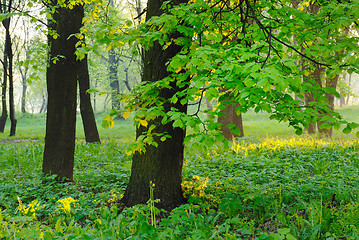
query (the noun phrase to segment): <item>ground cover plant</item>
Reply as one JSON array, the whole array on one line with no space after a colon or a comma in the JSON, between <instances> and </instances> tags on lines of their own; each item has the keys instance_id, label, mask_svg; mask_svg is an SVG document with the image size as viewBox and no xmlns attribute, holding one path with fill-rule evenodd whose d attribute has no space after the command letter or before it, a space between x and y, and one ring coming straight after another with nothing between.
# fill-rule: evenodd
<instances>
[{"instance_id":1,"label":"ground cover plant","mask_svg":"<svg viewBox=\"0 0 359 240\"><path fill-rule=\"evenodd\" d=\"M273 121L263 119L262 125L268 130L267 137L260 135L251 135L233 142L231 149L225 149L220 144L205 152L188 146L185 158L183 189L189 202L167 213L154 208L155 196L145 205L140 205L130 208L123 208L118 202L124 192L130 173L131 158L125 153L126 145L131 142L130 136L124 134L125 139L104 140L102 144L87 144L79 138L76 144L74 179L76 183L58 183L51 177L41 179L41 163L43 148L43 140L0 143L1 174L0 199L0 237L6 239L143 239L358 239L359 215L359 206L358 197L359 189L358 174L359 160L357 139L350 137L342 137L330 140L307 136L271 137L271 131L268 127ZM249 131L251 122L260 118L248 115L245 125ZM279 125L279 130L285 131L285 125ZM149 191L157 187L151 184Z\"/></svg>"}]
</instances>

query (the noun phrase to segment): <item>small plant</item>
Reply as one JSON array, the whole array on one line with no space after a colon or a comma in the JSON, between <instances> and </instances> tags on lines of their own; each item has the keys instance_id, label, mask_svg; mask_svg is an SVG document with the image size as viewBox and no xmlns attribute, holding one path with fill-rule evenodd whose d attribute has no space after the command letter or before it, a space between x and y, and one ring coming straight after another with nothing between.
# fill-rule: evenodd
<instances>
[{"instance_id":1,"label":"small plant","mask_svg":"<svg viewBox=\"0 0 359 240\"><path fill-rule=\"evenodd\" d=\"M150 208L151 224L152 226L156 228L156 213L158 209L155 207L155 203L157 203L161 200L157 199L154 199L154 194L155 182L154 184L151 180L150 182L149 190L150 192L150 197L148 201L148 207Z\"/></svg>"}]
</instances>

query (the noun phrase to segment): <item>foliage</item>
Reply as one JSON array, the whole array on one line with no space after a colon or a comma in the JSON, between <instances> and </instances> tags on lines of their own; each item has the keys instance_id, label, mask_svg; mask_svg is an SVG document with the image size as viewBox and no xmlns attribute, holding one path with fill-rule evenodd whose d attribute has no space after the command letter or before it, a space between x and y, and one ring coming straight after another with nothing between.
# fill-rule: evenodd
<instances>
[{"instance_id":1,"label":"foliage","mask_svg":"<svg viewBox=\"0 0 359 240\"><path fill-rule=\"evenodd\" d=\"M312 80L303 83L302 78L306 73L302 71L298 61L303 58L327 68L326 75L330 78L344 70L351 72L358 70L358 60L356 52L358 40L357 35L343 35L343 28L350 29L358 18L358 2L319 1L320 13L315 15L305 10L306 2L300 2L300 8L294 8L290 1L245 1L235 2L219 1L215 2L200 0L174 6L168 1L162 7L164 13L160 16L152 18L138 27L127 30L124 24L112 27L102 40L112 49L125 42L134 46L141 46L148 50L156 41L165 49L172 44L181 46L183 50L168 62L167 69L172 75L159 81L143 83L129 95L122 98L127 104L126 111L138 110L135 117L135 125L148 126L148 132L133 145L133 151L144 151L144 145L151 144L156 145L153 140L154 126L149 126L155 118L161 118L161 125L170 122L176 127L186 128L191 131L186 140L196 139L199 145L211 146L223 138L218 132L220 125L215 121L225 106L232 102L238 103L237 113L244 113L251 109L268 112L274 120L289 122L299 136L309 123L325 121L324 128L337 127L348 122L342 120L339 114L331 111L325 94L338 94L335 90L327 87L322 88ZM163 108L164 102L197 105L195 112L182 113L173 107L168 111ZM214 100L219 104L212 110L206 110L209 116L206 120L199 117L201 110L201 103L205 96L210 101ZM160 91L171 87L173 81L181 90L168 99L158 98ZM296 95L303 99L306 92L313 93L315 101L303 106L293 97ZM179 37L171 39L172 33L178 33ZM299 45L291 40L294 35ZM343 9L347 10L350 14L342 14ZM319 44L313 44L314 38ZM320 55L319 60L313 57ZM163 140L168 137L163 135ZM350 125L350 129L356 128Z\"/></svg>"},{"instance_id":2,"label":"foliage","mask_svg":"<svg viewBox=\"0 0 359 240\"><path fill-rule=\"evenodd\" d=\"M189 198L189 203L176 208L170 213L161 212L153 206L151 201L146 205L140 205L124 210L118 202L126 186L130 171L130 158L124 153L125 147L123 142L107 142L89 145L79 141L76 146L75 177L76 185L69 183L57 183L52 177L40 180L43 143L39 142L7 143L0 143L1 166L0 207L0 238L37 239L80 238L84 239L107 238L123 239L129 237L141 239L334 239L342 238L354 239L358 237L359 220L358 205L358 145L357 140L344 139L340 140L327 140L310 137L295 137L286 139L274 138L243 140L232 143L232 151L225 151L219 146L215 147L209 152L201 152L195 149L187 149L184 170L184 183L185 193ZM16 155L8 154L16 151ZM40 183L46 181L46 186Z\"/></svg>"}]
</instances>

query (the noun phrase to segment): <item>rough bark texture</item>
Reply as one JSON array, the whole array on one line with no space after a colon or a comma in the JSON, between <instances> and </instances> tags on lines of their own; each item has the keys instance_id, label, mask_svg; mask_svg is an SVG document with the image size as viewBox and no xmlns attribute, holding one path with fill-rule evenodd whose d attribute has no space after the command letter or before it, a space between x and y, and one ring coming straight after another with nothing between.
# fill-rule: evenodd
<instances>
[{"instance_id":1,"label":"rough bark texture","mask_svg":"<svg viewBox=\"0 0 359 240\"><path fill-rule=\"evenodd\" d=\"M45 145L42 172L46 175L51 175L56 174L59 180L65 178L71 181L73 180L73 172L75 139L76 113L77 85L77 79L80 65L75 56L75 45L77 41L76 37L70 35L78 33L82 25L83 11L83 6L76 6L72 9L58 8L53 17L54 21L49 22L49 27L60 35L55 39L50 36L48 38L48 43L50 47L50 62L47 71L48 104L47 115ZM56 65L52 60L59 56L65 56L58 58ZM56 5L57 1L52 1L52 5Z\"/></svg>"},{"instance_id":2,"label":"rough bark texture","mask_svg":"<svg viewBox=\"0 0 359 240\"><path fill-rule=\"evenodd\" d=\"M90 89L89 76L88 68L87 55L81 60L81 64L78 78L79 83L80 103L80 110L84 129L86 142L90 143L95 142L100 143L100 139L95 119L95 117L91 103L90 94L86 91Z\"/></svg>"},{"instance_id":3,"label":"rough bark texture","mask_svg":"<svg viewBox=\"0 0 359 240\"><path fill-rule=\"evenodd\" d=\"M149 185L151 180L155 184L154 193L154 199L160 199L159 207L169 210L185 202L181 186L182 178L182 172L185 129L173 128L171 123L164 125L161 124L161 119L156 119L154 123L158 126L154 131L158 133L162 133L167 132L173 137L162 142L157 138L154 140L159 144L157 148L151 146L146 148L146 153L135 153L133 157L131 175L129 183L122 200L125 205L130 206L142 203L146 203L149 199ZM181 47L172 44L165 50L156 42L154 46L145 52L144 64L143 81L158 81L169 75L166 69L166 62L180 51ZM150 17L162 14L160 8L164 0L149 0L147 8L147 21ZM170 99L179 89L174 83L171 89L160 89L160 98ZM177 104L166 103L164 107L167 112L172 106L182 112L187 112L187 105L181 105L178 100ZM137 129L137 138L145 129L142 127ZM169 38L179 38L179 33L175 33Z\"/></svg>"},{"instance_id":4,"label":"rough bark texture","mask_svg":"<svg viewBox=\"0 0 359 240\"><path fill-rule=\"evenodd\" d=\"M221 111L221 112L226 115L222 116L218 116L218 123L222 123L221 130L221 131L224 136L227 140L231 140L234 138L239 137L243 137L244 135L243 129L242 114L238 115L235 111L238 106L238 105L229 104L225 109ZM228 126L229 125L230 125L233 124L240 130L241 134L239 135L233 133Z\"/></svg>"}]
</instances>

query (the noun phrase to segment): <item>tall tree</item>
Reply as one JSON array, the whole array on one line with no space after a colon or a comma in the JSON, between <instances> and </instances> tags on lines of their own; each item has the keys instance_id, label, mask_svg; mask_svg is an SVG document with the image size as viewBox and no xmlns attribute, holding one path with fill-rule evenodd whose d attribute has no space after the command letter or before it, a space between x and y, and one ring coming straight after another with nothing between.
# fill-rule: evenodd
<instances>
[{"instance_id":1,"label":"tall tree","mask_svg":"<svg viewBox=\"0 0 359 240\"><path fill-rule=\"evenodd\" d=\"M189 4L181 4L177 1L166 1L163 7L167 11L161 15L160 6L164 2L153 0L148 2L146 23L134 32L140 35L137 40L146 46L144 66L143 83L131 93L127 99L127 111L138 109L135 120L138 125L137 138L139 145L134 145L132 149L138 151L134 152L131 178L123 199L124 203L128 205L146 202L149 196L148 187L150 181L155 182L155 198L159 198L163 206L169 208L181 202L183 198L180 192L180 167L183 162L183 152L184 140L196 139L193 144L212 146L218 140L223 140L223 136L219 135L220 124L214 122L222 109L218 106L209 112L210 119L203 121L199 115L200 107L192 114L186 114L186 105L190 100L192 104L200 104L204 95L209 101L216 99L220 105L239 104L237 109L241 114L253 108L257 111L268 111L273 119L289 122L295 129L297 134L301 134L303 128L307 127L313 115L317 116L317 121L327 120L332 124L340 124L338 114L332 111L323 96L333 90L301 82L302 72L297 64L299 58L303 57L312 62L328 68L331 73L349 66L340 64L330 54L317 60L311 52L319 53L323 51L330 53L336 48L333 39L327 37L327 31L316 31L323 45L317 46L302 52L299 45L290 45L293 34L310 40L312 29L338 29L343 24L355 21L350 17L345 17L337 12L329 15L339 21L323 22L328 17L324 14L312 15L289 6L290 1L282 1L280 5L275 1L257 1L245 0L228 4L228 1L196 1ZM310 91L318 96L322 96L320 104L309 103L301 107L299 101L293 97L297 94L302 100L306 91ZM350 54L357 49L358 38L346 41L344 53ZM330 13L333 8L338 9L338 2L334 3L322 1L324 12ZM351 4L350 14L357 14L358 6ZM359 67L354 58L351 62L350 68L358 69ZM222 94L219 89L227 89L231 94L230 103L228 94ZM191 134L184 138L185 128L191 128ZM253 19L254 24L247 24L249 19ZM332 113L328 119L323 113ZM136 40L130 38L127 42L132 43ZM160 17L149 18L160 13ZM332 37L340 38L336 32ZM153 42L153 46L146 45ZM191 82L187 84L190 76Z\"/></svg>"},{"instance_id":2,"label":"tall tree","mask_svg":"<svg viewBox=\"0 0 359 240\"><path fill-rule=\"evenodd\" d=\"M74 34L79 33L81 27L84 14L84 10L82 5L75 5L70 8L66 6L70 2L65 0L65 5L62 1L52 0L49 9L53 13L48 24L50 32L56 35L48 35L49 54L49 64L47 70L47 79L48 101L46 128L45 145L42 170L45 175L57 175L58 179L62 179L73 180L74 151L75 145L76 109L77 91L77 83L80 67L80 61L77 60L75 55L77 39Z\"/></svg>"},{"instance_id":3,"label":"tall tree","mask_svg":"<svg viewBox=\"0 0 359 240\"><path fill-rule=\"evenodd\" d=\"M10 28L11 18L9 17L2 20L2 24L5 29L5 36L4 53L4 57L3 64L4 72L2 86L2 113L0 119L0 132L4 132L5 128L6 121L8 116L6 98L8 77L10 77L10 70L9 55L13 54L9 52L12 51L11 47L11 43ZM4 14L13 12L12 11L12 0L6 1L7 0L4 0L0 1L0 13Z\"/></svg>"},{"instance_id":4,"label":"tall tree","mask_svg":"<svg viewBox=\"0 0 359 240\"><path fill-rule=\"evenodd\" d=\"M154 137L155 145L147 145L144 152L136 152L133 156L130 180L122 200L128 206L147 202L149 198L149 185L151 181L155 184L154 193L154 197L160 200L159 206L166 209L172 209L185 201L181 188L184 147L185 129L173 126L173 121L166 124L161 124L162 118L158 117L145 126L141 126L137 128L136 138L148 131L150 126L156 126L152 131L159 134L167 133L172 137L162 141L159 136ZM181 46L173 44L164 50L162 46L156 41L151 48L144 52L144 61L143 82L150 82L155 83L169 76L170 72L167 71L166 64L169 60L181 51ZM147 13L146 18L147 22L152 16L160 16L163 12L161 9L164 0L149 0L147 4ZM158 93L158 97L162 99L171 99L177 92L181 90L176 84L176 82L172 82L170 88L161 88ZM174 108L183 113L187 113L187 104L181 104L180 101L174 104L166 101L163 105L164 112L167 112ZM174 41L182 36L176 32L169 35L169 39ZM175 2L175 4L187 2L183 0Z\"/></svg>"}]
</instances>

